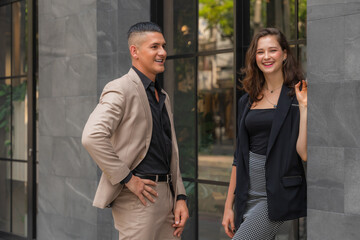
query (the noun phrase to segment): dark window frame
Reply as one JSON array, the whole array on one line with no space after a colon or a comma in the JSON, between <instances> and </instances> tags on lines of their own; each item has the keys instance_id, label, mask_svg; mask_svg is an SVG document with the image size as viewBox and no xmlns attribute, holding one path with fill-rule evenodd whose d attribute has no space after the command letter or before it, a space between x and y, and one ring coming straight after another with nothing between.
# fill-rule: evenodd
<instances>
[{"instance_id":1,"label":"dark window frame","mask_svg":"<svg viewBox=\"0 0 360 240\"><path fill-rule=\"evenodd\" d=\"M10 232L6 232L0 231L0 237L6 239L22 240L29 239L36 239L36 224L37 202L37 195L36 168L37 164L36 147L36 107L37 99L36 101L37 73L37 30L37 0L0 0L0 7L19 2L27 2L28 23L26 27L28 36L27 61L28 70L26 75L21 75L17 76L13 75L9 76L0 76L0 80L10 79L11 80L19 78L26 78L27 80L28 110L28 124L27 129L28 133L27 148L28 156L27 160L14 159L11 152L10 158L0 158L0 162L18 162L27 163L27 214L28 218L27 225L27 237L18 236L12 233L12 214L11 212ZM10 199L11 203L10 211L12 211L12 199ZM12 194L12 188L10 187L11 196ZM12 133L9 137L12 138Z\"/></svg>"}]
</instances>

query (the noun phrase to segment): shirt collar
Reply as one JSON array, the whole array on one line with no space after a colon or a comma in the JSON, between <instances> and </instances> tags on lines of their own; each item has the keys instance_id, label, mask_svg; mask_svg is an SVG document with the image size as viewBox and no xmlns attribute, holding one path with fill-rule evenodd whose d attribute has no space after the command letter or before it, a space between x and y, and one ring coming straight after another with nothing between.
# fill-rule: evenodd
<instances>
[{"instance_id":1,"label":"shirt collar","mask_svg":"<svg viewBox=\"0 0 360 240\"><path fill-rule=\"evenodd\" d=\"M139 70L135 67L133 65L132 67L136 73L137 73L143 84L146 90L149 87L152 81L145 75Z\"/></svg>"}]
</instances>

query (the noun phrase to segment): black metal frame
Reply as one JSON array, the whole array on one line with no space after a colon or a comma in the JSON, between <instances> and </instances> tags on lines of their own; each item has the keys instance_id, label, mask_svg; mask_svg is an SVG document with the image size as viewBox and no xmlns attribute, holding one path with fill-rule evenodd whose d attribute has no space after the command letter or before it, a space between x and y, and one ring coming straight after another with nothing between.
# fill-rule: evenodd
<instances>
[{"instance_id":1,"label":"black metal frame","mask_svg":"<svg viewBox=\"0 0 360 240\"><path fill-rule=\"evenodd\" d=\"M12 240L27 240L27 238L22 237L15 235L14 235L10 233L4 232L0 232L0 237L1 239Z\"/></svg>"},{"instance_id":2,"label":"black metal frame","mask_svg":"<svg viewBox=\"0 0 360 240\"><path fill-rule=\"evenodd\" d=\"M0 0L0 7L6 5L16 2L20 1L22 0Z\"/></svg>"},{"instance_id":3,"label":"black metal frame","mask_svg":"<svg viewBox=\"0 0 360 240\"><path fill-rule=\"evenodd\" d=\"M31 240L36 238L36 218L37 206L36 202L37 196L36 169L37 160L36 151L36 95L36 90L37 56L36 52L37 46L37 0L0 0L0 7L17 2L27 1L28 12L27 31L28 36L27 59L28 71L26 75L0 77L0 80L22 78L27 78L27 82L28 108L28 160L13 159L12 152L10 158L0 158L0 161L13 162L18 162L27 163L28 176L27 181L27 206L28 204L27 211L28 218L27 227L27 238L10 233L0 231L0 237L5 239L14 240L24 240L26 239ZM10 223L10 229L12 229L12 220ZM12 194L12 187L10 187L10 191ZM10 211L12 211L12 207L10 207Z\"/></svg>"},{"instance_id":4,"label":"black metal frame","mask_svg":"<svg viewBox=\"0 0 360 240\"><path fill-rule=\"evenodd\" d=\"M28 99L28 184L28 221L27 225L28 233L28 239L36 239L37 203L37 170L36 139L36 105L37 101L36 96L36 89L37 83L36 79L37 67L37 56L36 52L37 46L37 38L36 40L37 32L37 0L28 0L28 31L29 35L28 50L28 89L27 89L29 98Z\"/></svg>"}]
</instances>

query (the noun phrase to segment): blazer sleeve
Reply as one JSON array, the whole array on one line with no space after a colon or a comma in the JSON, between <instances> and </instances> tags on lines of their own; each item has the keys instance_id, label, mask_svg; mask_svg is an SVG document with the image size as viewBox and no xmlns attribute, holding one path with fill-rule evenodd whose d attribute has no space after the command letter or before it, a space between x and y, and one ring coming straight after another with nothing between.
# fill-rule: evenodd
<instances>
[{"instance_id":1,"label":"blazer sleeve","mask_svg":"<svg viewBox=\"0 0 360 240\"><path fill-rule=\"evenodd\" d=\"M118 183L126 177L130 172L130 170L126 164L116 154L110 139L117 127L121 121L124 114L124 110L126 103L124 94L120 87L113 81L106 85L102 93L98 104L90 116L84 128L82 136L82 143L85 148L111 183L114 185Z\"/></svg>"},{"instance_id":2,"label":"blazer sleeve","mask_svg":"<svg viewBox=\"0 0 360 240\"><path fill-rule=\"evenodd\" d=\"M237 122L237 131L236 142L236 146L234 155L233 166L237 166L238 161L237 160L238 153L239 147L239 134L240 124L244 110L245 110L246 104L250 103L249 102L248 99L248 94L246 93L239 99L238 104Z\"/></svg>"}]
</instances>

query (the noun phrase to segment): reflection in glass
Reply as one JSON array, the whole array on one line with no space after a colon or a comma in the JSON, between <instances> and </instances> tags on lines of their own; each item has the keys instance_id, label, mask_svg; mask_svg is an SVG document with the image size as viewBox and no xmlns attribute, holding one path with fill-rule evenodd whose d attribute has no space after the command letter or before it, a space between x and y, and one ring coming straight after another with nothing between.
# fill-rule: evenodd
<instances>
[{"instance_id":1,"label":"reflection in glass","mask_svg":"<svg viewBox=\"0 0 360 240\"><path fill-rule=\"evenodd\" d=\"M196 232L196 202L195 187L195 183L191 182L184 181L184 184L186 191L188 199L187 200L187 205L189 210L189 214L190 216L185 226L184 231L182 235L182 239L190 240L194 240L197 239L195 234Z\"/></svg>"},{"instance_id":2,"label":"reflection in glass","mask_svg":"<svg viewBox=\"0 0 360 240\"><path fill-rule=\"evenodd\" d=\"M268 1L258 0L250 0L250 20L251 36L256 33L261 29L267 27L275 27L280 29L284 33L288 40L293 40L297 38L296 33L297 29L296 28L295 5L295 0L272 0Z\"/></svg>"},{"instance_id":3,"label":"reflection in glass","mask_svg":"<svg viewBox=\"0 0 360 240\"><path fill-rule=\"evenodd\" d=\"M196 30L196 1L190 0L183 0L179 1L171 0L165 0L164 3L164 19L166 19L166 24L164 24L164 29L165 37L167 44L167 51L168 55L191 53L195 52Z\"/></svg>"},{"instance_id":4,"label":"reflection in glass","mask_svg":"<svg viewBox=\"0 0 360 240\"><path fill-rule=\"evenodd\" d=\"M198 37L198 47L199 51L232 48L234 44L234 17L233 10L234 0L220 0L216 1L210 0L199 0L199 4Z\"/></svg>"},{"instance_id":5,"label":"reflection in glass","mask_svg":"<svg viewBox=\"0 0 360 240\"><path fill-rule=\"evenodd\" d=\"M11 185L10 178L10 164L12 163L5 161L0 161L0 214L0 231L10 232L10 194L11 188L10 183Z\"/></svg>"},{"instance_id":6,"label":"reflection in glass","mask_svg":"<svg viewBox=\"0 0 360 240\"><path fill-rule=\"evenodd\" d=\"M210 56L199 57L198 68L198 162L198 175L200 179L206 179L220 181L229 181L231 166L233 160L234 144L234 134L235 130L234 123L234 96L233 57L233 53L227 53Z\"/></svg>"},{"instance_id":7,"label":"reflection in glass","mask_svg":"<svg viewBox=\"0 0 360 240\"><path fill-rule=\"evenodd\" d=\"M26 230L27 224L27 193L26 189L27 183L27 163L17 162L13 162L12 165L12 232L17 235L26 236L27 232Z\"/></svg>"},{"instance_id":8,"label":"reflection in glass","mask_svg":"<svg viewBox=\"0 0 360 240\"><path fill-rule=\"evenodd\" d=\"M298 23L299 39L306 39L307 23L307 0L299 0L298 7Z\"/></svg>"},{"instance_id":9,"label":"reflection in glass","mask_svg":"<svg viewBox=\"0 0 360 240\"><path fill-rule=\"evenodd\" d=\"M221 224L224 207L227 191L227 186L217 186L205 184L198 184L198 192L199 204L198 208L199 214L199 239L210 240L229 240Z\"/></svg>"},{"instance_id":10,"label":"reflection in glass","mask_svg":"<svg viewBox=\"0 0 360 240\"><path fill-rule=\"evenodd\" d=\"M307 70L307 50L306 45L302 44L301 44L297 47L299 47L299 56L298 58L304 73L306 76Z\"/></svg>"},{"instance_id":11,"label":"reflection in glass","mask_svg":"<svg viewBox=\"0 0 360 240\"><path fill-rule=\"evenodd\" d=\"M295 59L298 59L297 45L289 45L291 51Z\"/></svg>"},{"instance_id":12,"label":"reflection in glass","mask_svg":"<svg viewBox=\"0 0 360 240\"><path fill-rule=\"evenodd\" d=\"M5 79L7 80L0 80L0 157L5 158L10 158L11 156L11 140L10 135L11 127L10 129L11 123L11 83L10 79Z\"/></svg>"},{"instance_id":13,"label":"reflection in glass","mask_svg":"<svg viewBox=\"0 0 360 240\"><path fill-rule=\"evenodd\" d=\"M16 2L12 4L12 62L12 75L17 76L26 74L27 69L26 68L27 57L26 52L27 36L25 31L26 27L26 10L25 12L26 5L26 1L19 1L21 2Z\"/></svg>"},{"instance_id":14,"label":"reflection in glass","mask_svg":"<svg viewBox=\"0 0 360 240\"><path fill-rule=\"evenodd\" d=\"M0 6L0 31L1 35L0 40L0 77L9 76L11 75L11 5Z\"/></svg>"},{"instance_id":15,"label":"reflection in glass","mask_svg":"<svg viewBox=\"0 0 360 240\"><path fill-rule=\"evenodd\" d=\"M164 76L164 88L170 96L173 105L172 109L174 114L176 134L179 148L180 161L180 165L182 176L185 177L195 178L196 154L195 155L196 145L196 134L195 89L195 58L189 58L185 59L166 60L166 70Z\"/></svg>"},{"instance_id":16,"label":"reflection in glass","mask_svg":"<svg viewBox=\"0 0 360 240\"><path fill-rule=\"evenodd\" d=\"M12 149L13 159L27 160L27 126L28 122L27 115L28 117L27 102L27 94L26 96L27 88L27 82L25 78L16 78L12 80Z\"/></svg>"},{"instance_id":17,"label":"reflection in glass","mask_svg":"<svg viewBox=\"0 0 360 240\"><path fill-rule=\"evenodd\" d=\"M266 21L266 2L261 0L250 0L250 23L251 33L250 31L251 36L252 36L258 32L261 29L267 26Z\"/></svg>"},{"instance_id":18,"label":"reflection in glass","mask_svg":"<svg viewBox=\"0 0 360 240\"><path fill-rule=\"evenodd\" d=\"M306 240L307 238L307 218L305 217L299 219L299 240Z\"/></svg>"}]
</instances>

